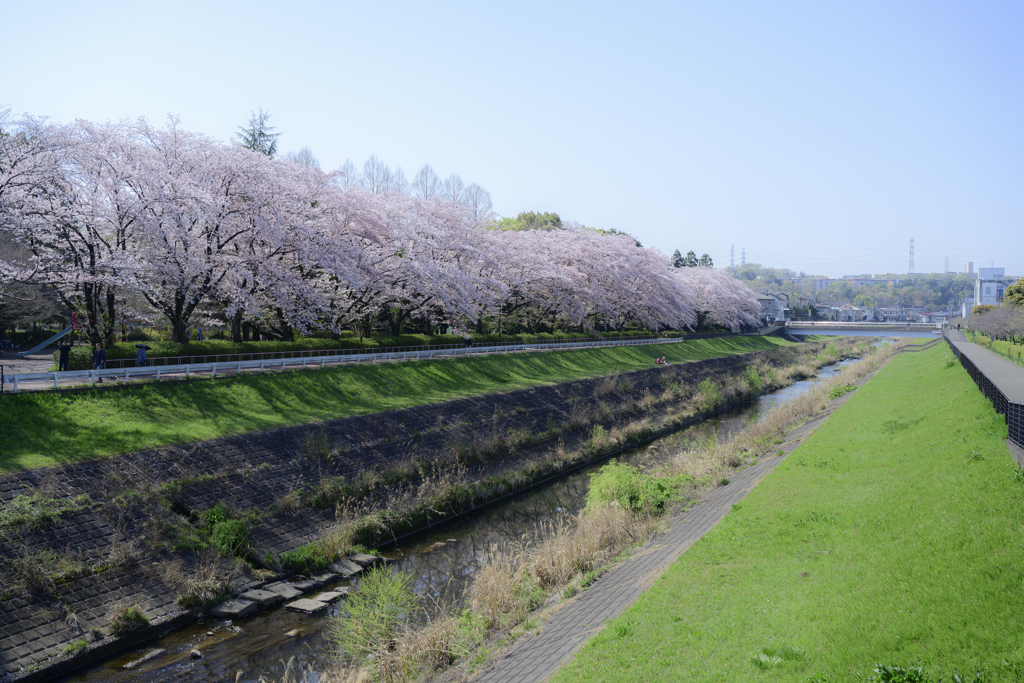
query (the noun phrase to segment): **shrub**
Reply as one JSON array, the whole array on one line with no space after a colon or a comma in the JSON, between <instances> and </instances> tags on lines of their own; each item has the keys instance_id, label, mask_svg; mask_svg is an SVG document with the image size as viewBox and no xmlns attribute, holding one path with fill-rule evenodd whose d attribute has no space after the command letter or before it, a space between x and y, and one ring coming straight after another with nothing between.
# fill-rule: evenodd
<instances>
[{"instance_id":1,"label":"shrub","mask_svg":"<svg viewBox=\"0 0 1024 683\"><path fill-rule=\"evenodd\" d=\"M833 400L850 392L856 388L856 385L852 383L846 383L848 384L839 385L832 387L829 392L829 399Z\"/></svg>"},{"instance_id":2,"label":"shrub","mask_svg":"<svg viewBox=\"0 0 1024 683\"><path fill-rule=\"evenodd\" d=\"M129 607L122 604L117 604L113 609L110 616L110 628L112 633L116 636L121 636L145 627L149 625L149 620L138 605Z\"/></svg>"},{"instance_id":3,"label":"shrub","mask_svg":"<svg viewBox=\"0 0 1024 683\"><path fill-rule=\"evenodd\" d=\"M150 341L150 338L148 334L140 330L135 330L128 333L125 339L129 342L137 342Z\"/></svg>"},{"instance_id":4,"label":"shrub","mask_svg":"<svg viewBox=\"0 0 1024 683\"><path fill-rule=\"evenodd\" d=\"M721 404L722 400L718 386L711 379L705 379L698 384L698 398L701 409L705 411L712 411L717 409Z\"/></svg>"},{"instance_id":5,"label":"shrub","mask_svg":"<svg viewBox=\"0 0 1024 683\"><path fill-rule=\"evenodd\" d=\"M322 570L334 560L318 543L311 543L280 554L280 563L283 570L290 573L303 574Z\"/></svg>"},{"instance_id":6,"label":"shrub","mask_svg":"<svg viewBox=\"0 0 1024 683\"><path fill-rule=\"evenodd\" d=\"M587 508L591 509L617 501L619 505L636 513L650 514L663 511L668 504L679 497L679 488L693 479L687 475L665 476L656 476L643 474L634 466L618 463L614 459L591 476L590 487L587 498Z\"/></svg>"},{"instance_id":7,"label":"shrub","mask_svg":"<svg viewBox=\"0 0 1024 683\"><path fill-rule=\"evenodd\" d=\"M760 393L764 383L763 379L754 366L748 365L743 372L743 376L748 385L751 394L756 395Z\"/></svg>"},{"instance_id":8,"label":"shrub","mask_svg":"<svg viewBox=\"0 0 1024 683\"><path fill-rule=\"evenodd\" d=\"M241 556L251 545L251 541L245 525L241 520L230 520L218 521L213 527L211 533L211 541L223 554Z\"/></svg>"},{"instance_id":9,"label":"shrub","mask_svg":"<svg viewBox=\"0 0 1024 683\"><path fill-rule=\"evenodd\" d=\"M419 599L412 590L413 576L402 572L393 572L385 567L375 567L360 579L357 590L350 595L345 605L347 614L334 620L328 630L329 636L339 648L350 655L378 655L395 650L398 635L418 607Z\"/></svg>"}]
</instances>

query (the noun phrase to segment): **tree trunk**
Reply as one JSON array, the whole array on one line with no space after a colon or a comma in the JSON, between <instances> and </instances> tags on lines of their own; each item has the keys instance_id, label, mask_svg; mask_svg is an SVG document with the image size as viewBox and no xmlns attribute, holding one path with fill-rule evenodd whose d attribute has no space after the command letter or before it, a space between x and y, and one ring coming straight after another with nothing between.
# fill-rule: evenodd
<instances>
[{"instance_id":1,"label":"tree trunk","mask_svg":"<svg viewBox=\"0 0 1024 683\"><path fill-rule=\"evenodd\" d=\"M276 312L281 322L281 337L282 341L294 341L294 331L285 318L281 308L277 308Z\"/></svg>"},{"instance_id":2,"label":"tree trunk","mask_svg":"<svg viewBox=\"0 0 1024 683\"><path fill-rule=\"evenodd\" d=\"M115 309L115 296L113 290L108 288L106 294L106 311L104 315L105 324L104 344L105 348L112 348L114 344L116 328Z\"/></svg>"},{"instance_id":3,"label":"tree trunk","mask_svg":"<svg viewBox=\"0 0 1024 683\"><path fill-rule=\"evenodd\" d=\"M235 343L239 343L243 341L242 332L242 322L243 310L239 309L232 318L230 327L231 335L231 341Z\"/></svg>"}]
</instances>

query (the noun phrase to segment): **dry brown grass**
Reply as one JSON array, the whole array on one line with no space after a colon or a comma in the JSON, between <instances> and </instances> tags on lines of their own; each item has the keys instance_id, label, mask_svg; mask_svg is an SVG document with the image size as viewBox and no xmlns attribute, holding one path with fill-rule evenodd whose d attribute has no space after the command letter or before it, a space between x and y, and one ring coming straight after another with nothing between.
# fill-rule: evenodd
<instances>
[{"instance_id":1,"label":"dry brown grass","mask_svg":"<svg viewBox=\"0 0 1024 683\"><path fill-rule=\"evenodd\" d=\"M569 415L567 425L569 429L578 429L588 426L594 421L593 412L590 406L581 402L575 402L569 410Z\"/></svg>"},{"instance_id":2,"label":"dry brown grass","mask_svg":"<svg viewBox=\"0 0 1024 683\"><path fill-rule=\"evenodd\" d=\"M233 571L223 564L217 550L209 549L195 555L187 565L179 558L161 566L161 572L165 581L174 587L178 592L176 602L181 608L204 607L229 591L235 576Z\"/></svg>"},{"instance_id":3,"label":"dry brown grass","mask_svg":"<svg viewBox=\"0 0 1024 683\"><path fill-rule=\"evenodd\" d=\"M473 612L483 616L488 626L492 627L503 622L516 621L524 613L519 595L528 575L524 554L520 547L501 547L493 544L484 554L483 563L476 575L467 595L467 603Z\"/></svg>"},{"instance_id":4,"label":"dry brown grass","mask_svg":"<svg viewBox=\"0 0 1024 683\"><path fill-rule=\"evenodd\" d=\"M649 538L658 525L656 520L648 516L636 516L616 504L591 509L574 516L562 515L544 525L543 532L548 539L530 552L528 564L530 573L542 587L548 590L563 587L576 577L591 571L606 563L631 544Z\"/></svg>"}]
</instances>

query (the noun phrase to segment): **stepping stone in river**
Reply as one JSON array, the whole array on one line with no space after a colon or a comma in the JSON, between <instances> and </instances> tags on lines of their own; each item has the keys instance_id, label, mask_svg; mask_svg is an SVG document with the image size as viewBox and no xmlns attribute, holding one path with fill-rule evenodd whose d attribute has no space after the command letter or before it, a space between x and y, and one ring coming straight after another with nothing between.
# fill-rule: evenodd
<instances>
[{"instance_id":1,"label":"stepping stone in river","mask_svg":"<svg viewBox=\"0 0 1024 683\"><path fill-rule=\"evenodd\" d=\"M279 604L285 600L284 596L276 592L265 590L255 589L257 590L251 590L241 594L239 598L245 600L251 600L256 602L261 609Z\"/></svg>"},{"instance_id":2,"label":"stepping stone in river","mask_svg":"<svg viewBox=\"0 0 1024 683\"><path fill-rule=\"evenodd\" d=\"M240 619L255 613L258 609L258 603L250 600L236 599L232 599L224 602L213 609L210 614L216 617L235 619Z\"/></svg>"},{"instance_id":3,"label":"stepping stone in river","mask_svg":"<svg viewBox=\"0 0 1024 683\"><path fill-rule=\"evenodd\" d=\"M339 578L337 574L332 572L330 573L325 573L309 579L292 583L291 585L305 593L306 592L316 589L323 585Z\"/></svg>"},{"instance_id":4,"label":"stepping stone in river","mask_svg":"<svg viewBox=\"0 0 1024 683\"><path fill-rule=\"evenodd\" d=\"M356 553L348 557L348 559L364 568L383 561L383 558L362 553Z\"/></svg>"},{"instance_id":5,"label":"stepping stone in river","mask_svg":"<svg viewBox=\"0 0 1024 683\"><path fill-rule=\"evenodd\" d=\"M326 608L328 604L317 600L307 599L301 599L285 605L285 609L292 611L309 614L313 614Z\"/></svg>"},{"instance_id":6,"label":"stepping stone in river","mask_svg":"<svg viewBox=\"0 0 1024 683\"><path fill-rule=\"evenodd\" d=\"M347 597L349 593L349 587L342 587L333 591L321 593L314 597L313 600L314 600L326 603L332 603L342 597Z\"/></svg>"},{"instance_id":7,"label":"stepping stone in river","mask_svg":"<svg viewBox=\"0 0 1024 683\"><path fill-rule=\"evenodd\" d=\"M290 600L296 598L304 592L296 588L290 584L282 582L276 582L264 586L262 590L275 593L279 595L285 600Z\"/></svg>"},{"instance_id":8,"label":"stepping stone in river","mask_svg":"<svg viewBox=\"0 0 1024 683\"><path fill-rule=\"evenodd\" d=\"M330 565L330 569L335 572L336 572L344 578L348 578L357 575L363 570L362 566L357 564L346 558L343 558Z\"/></svg>"}]
</instances>

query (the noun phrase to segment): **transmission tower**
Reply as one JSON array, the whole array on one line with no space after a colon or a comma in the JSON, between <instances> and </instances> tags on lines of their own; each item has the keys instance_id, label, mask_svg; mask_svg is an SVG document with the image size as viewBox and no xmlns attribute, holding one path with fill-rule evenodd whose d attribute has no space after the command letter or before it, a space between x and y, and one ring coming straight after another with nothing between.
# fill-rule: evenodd
<instances>
[{"instance_id":1,"label":"transmission tower","mask_svg":"<svg viewBox=\"0 0 1024 683\"><path fill-rule=\"evenodd\" d=\"M730 269L734 268L735 266L734 249L734 245L731 245L730 250Z\"/></svg>"},{"instance_id":2,"label":"transmission tower","mask_svg":"<svg viewBox=\"0 0 1024 683\"><path fill-rule=\"evenodd\" d=\"M914 274L914 238L911 238L910 241L909 264L908 274Z\"/></svg>"},{"instance_id":3,"label":"transmission tower","mask_svg":"<svg viewBox=\"0 0 1024 683\"><path fill-rule=\"evenodd\" d=\"M745 248L744 246L741 250L741 266L745 266Z\"/></svg>"},{"instance_id":4,"label":"transmission tower","mask_svg":"<svg viewBox=\"0 0 1024 683\"><path fill-rule=\"evenodd\" d=\"M944 272L947 273L949 272L949 260L948 256L946 257L945 258L945 268Z\"/></svg>"}]
</instances>

